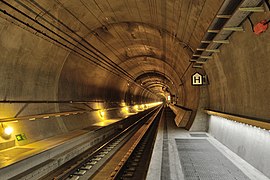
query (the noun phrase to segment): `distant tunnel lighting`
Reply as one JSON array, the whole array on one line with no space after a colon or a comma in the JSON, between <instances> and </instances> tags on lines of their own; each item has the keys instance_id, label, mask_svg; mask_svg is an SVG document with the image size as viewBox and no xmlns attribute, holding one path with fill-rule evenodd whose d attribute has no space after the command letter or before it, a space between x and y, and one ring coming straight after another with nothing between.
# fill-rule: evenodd
<instances>
[{"instance_id":1,"label":"distant tunnel lighting","mask_svg":"<svg viewBox=\"0 0 270 180\"><path fill-rule=\"evenodd\" d=\"M125 110L128 111L129 111L129 107L125 107Z\"/></svg>"},{"instance_id":2,"label":"distant tunnel lighting","mask_svg":"<svg viewBox=\"0 0 270 180\"><path fill-rule=\"evenodd\" d=\"M9 126L7 127L5 127L4 130L4 134L9 136L10 135L12 134L13 130L13 128Z\"/></svg>"},{"instance_id":3,"label":"distant tunnel lighting","mask_svg":"<svg viewBox=\"0 0 270 180\"><path fill-rule=\"evenodd\" d=\"M167 99L169 102L171 100L171 96L168 96Z\"/></svg>"},{"instance_id":4,"label":"distant tunnel lighting","mask_svg":"<svg viewBox=\"0 0 270 180\"><path fill-rule=\"evenodd\" d=\"M105 112L104 111L100 111L99 113L101 118L104 118L105 114Z\"/></svg>"}]
</instances>

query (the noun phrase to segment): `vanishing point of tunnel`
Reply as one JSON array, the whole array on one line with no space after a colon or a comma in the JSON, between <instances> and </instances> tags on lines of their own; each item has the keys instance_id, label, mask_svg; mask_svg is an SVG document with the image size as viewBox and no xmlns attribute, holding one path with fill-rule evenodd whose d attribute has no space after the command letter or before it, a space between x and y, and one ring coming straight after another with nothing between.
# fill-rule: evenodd
<instances>
[{"instance_id":1,"label":"vanishing point of tunnel","mask_svg":"<svg viewBox=\"0 0 270 180\"><path fill-rule=\"evenodd\" d=\"M201 180L270 180L270 29L270 0L0 0L0 180L8 180L67 179L71 180L96 179Z\"/></svg>"}]
</instances>

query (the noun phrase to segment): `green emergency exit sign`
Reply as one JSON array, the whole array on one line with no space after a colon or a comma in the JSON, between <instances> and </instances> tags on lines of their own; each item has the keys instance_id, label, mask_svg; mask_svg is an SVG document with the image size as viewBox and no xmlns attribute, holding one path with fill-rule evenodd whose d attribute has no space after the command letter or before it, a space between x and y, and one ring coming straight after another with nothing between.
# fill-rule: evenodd
<instances>
[{"instance_id":1,"label":"green emergency exit sign","mask_svg":"<svg viewBox=\"0 0 270 180\"><path fill-rule=\"evenodd\" d=\"M22 134L15 135L15 136L18 142L19 141L26 140L27 139L24 133Z\"/></svg>"}]
</instances>

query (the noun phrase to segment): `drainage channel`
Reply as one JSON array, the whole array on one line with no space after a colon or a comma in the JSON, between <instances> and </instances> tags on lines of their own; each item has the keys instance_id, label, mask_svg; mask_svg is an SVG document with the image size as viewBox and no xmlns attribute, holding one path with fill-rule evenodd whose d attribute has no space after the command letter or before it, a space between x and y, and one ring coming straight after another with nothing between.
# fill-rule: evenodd
<instances>
[{"instance_id":1,"label":"drainage channel","mask_svg":"<svg viewBox=\"0 0 270 180\"><path fill-rule=\"evenodd\" d=\"M159 108L155 108L155 109L145 115L130 126L125 129L121 132L115 135L112 139L108 141L103 143L100 147L93 151L93 150L88 154L84 155L84 157L78 156L78 159L74 158L73 161L77 163L67 165L62 167L63 171L54 175L49 176L53 178L44 177L45 179L64 180L79 180L88 179L99 170L99 168L103 166L103 164L111 158L124 143L131 137L148 119L152 117Z\"/></svg>"}]
</instances>

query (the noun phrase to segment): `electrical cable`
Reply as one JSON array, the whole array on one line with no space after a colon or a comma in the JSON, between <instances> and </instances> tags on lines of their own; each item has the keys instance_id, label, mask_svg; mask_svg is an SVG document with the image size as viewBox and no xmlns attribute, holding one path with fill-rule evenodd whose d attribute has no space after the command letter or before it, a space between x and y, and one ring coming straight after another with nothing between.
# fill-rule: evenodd
<instances>
[{"instance_id":1,"label":"electrical cable","mask_svg":"<svg viewBox=\"0 0 270 180\"><path fill-rule=\"evenodd\" d=\"M90 51L95 54L98 58L100 58L107 64L108 64L113 67L117 69L121 72L127 75L128 76L130 76L131 80L135 79L127 72L116 64L109 58L97 49L82 37L79 35L74 31L58 19L52 15L52 14L47 11L36 2L33 0L29 0L36 5L41 9L47 14L62 25L78 37L84 42L86 43L92 48L104 57L110 61L111 62L109 62L94 52ZM63 8L67 11L74 17L75 17L72 13L61 4ZM81 45L83 44L79 41L75 41L78 43ZM60 2L56 0L56 2L60 3ZM78 18L77 19L78 21Z\"/></svg>"},{"instance_id":2,"label":"electrical cable","mask_svg":"<svg viewBox=\"0 0 270 180\"><path fill-rule=\"evenodd\" d=\"M63 25L70 31L76 35L78 37L84 42L86 43L92 48L108 60L111 62L109 62L103 59L105 58L103 58L99 56L95 53L97 56L107 63L108 63L115 68L121 71L123 71L122 73L126 74L128 77L129 75L132 80L134 78L127 72L116 64L109 58L96 48L87 41L82 37L79 35L74 31L62 22L49 13L49 12L45 12L48 13L52 17ZM57 0L55 0L56 2L77 20L81 23L81 21L72 13L67 9L64 7L62 3L61 3ZM35 3L37 5L39 4L33 0L30 0L30 1ZM39 7L43 9L43 11L47 11L46 10L39 5Z\"/></svg>"},{"instance_id":3,"label":"electrical cable","mask_svg":"<svg viewBox=\"0 0 270 180\"><path fill-rule=\"evenodd\" d=\"M77 46L73 43L67 40L67 39L53 31L41 23L31 17L25 13L13 6L6 2L2 0L0 0L2 2L9 7L14 10L18 12L32 21L36 23L47 30L61 39L77 48L88 55L93 58L96 58L93 55L88 53L88 52L81 48ZM87 48L84 45L79 42L74 38L71 38L75 41L76 41L85 48ZM94 54L99 57L100 57L100 56L90 50L90 52ZM97 64L99 64L98 62ZM121 70L120 71L121 73Z\"/></svg>"},{"instance_id":4,"label":"electrical cable","mask_svg":"<svg viewBox=\"0 0 270 180\"><path fill-rule=\"evenodd\" d=\"M112 71L111 71L106 68L106 70L108 70L110 72L112 72L118 76L120 75L118 74L117 74ZM138 86L141 86L137 84L136 83L136 82L134 83ZM132 77L131 81L134 81ZM98 63L97 65L99 65ZM62 22L62 24L63 24L63 23ZM125 78L124 77L124 79L125 79Z\"/></svg>"},{"instance_id":5,"label":"electrical cable","mask_svg":"<svg viewBox=\"0 0 270 180\"><path fill-rule=\"evenodd\" d=\"M192 36L193 36L194 33L196 28L199 21L199 17L200 18L203 11L204 7L206 3L206 0L204 0L203 5L201 7L203 8L201 8L197 19L196 20L194 27L190 36L187 42L187 44L189 44Z\"/></svg>"},{"instance_id":6,"label":"electrical cable","mask_svg":"<svg viewBox=\"0 0 270 180\"><path fill-rule=\"evenodd\" d=\"M101 23L103 25L98 19L91 11L82 0L81 1L81 2L86 9ZM119 33L118 33L114 27L113 25L113 29L114 28L116 33L117 33L119 37L122 41L124 44L124 41L121 37ZM60 5L67 10L62 4ZM135 82L135 84L139 86L140 85ZM97 5L100 9L101 7ZM103 12L101 8L100 10L102 12ZM74 17L75 17L73 14L71 15ZM70 11L67 12L72 13ZM98 38L103 39L101 37ZM111 51L113 50L108 49ZM121 59L120 56L119 59ZM105 43L104 45L106 46ZM105 41L104 39L103 41Z\"/></svg>"},{"instance_id":7,"label":"electrical cable","mask_svg":"<svg viewBox=\"0 0 270 180\"><path fill-rule=\"evenodd\" d=\"M73 52L79 55L85 59L86 59L86 62L91 62L110 72L126 80L127 80L127 79L121 76L113 71L112 71L100 64L99 64L88 57L84 55L79 52L75 51L74 48L72 48L51 37L45 33L38 29L21 20L14 16L8 13L7 11L0 9L0 13L1 12L6 15L17 21L22 24L23 24L33 30L37 33L41 34L51 40L59 44L67 49L68 49Z\"/></svg>"},{"instance_id":8,"label":"electrical cable","mask_svg":"<svg viewBox=\"0 0 270 180\"><path fill-rule=\"evenodd\" d=\"M194 1L190 1L188 6L188 10L187 14L185 18L185 22L181 36L181 40L184 41L184 39L186 32L188 26L190 21L189 22L190 18L189 19L192 9L193 5L192 7Z\"/></svg>"},{"instance_id":9,"label":"electrical cable","mask_svg":"<svg viewBox=\"0 0 270 180\"><path fill-rule=\"evenodd\" d=\"M124 41L121 37L119 33L115 30L115 31L118 35L119 37L125 45L126 48L127 46L124 42ZM100 9L101 13L103 13L103 12L100 6L95 2L99 9ZM114 12L115 18L117 19L118 23L119 21L115 13ZM112 12L113 12L115 11L111 8L110 4L109 7L110 7ZM90 13L93 14L90 10L91 9L87 8ZM128 36L129 41L132 42L129 38ZM86 6L84 3L83 5L86 7ZM139 84L135 82L138 86ZM121 27L123 30L123 31L125 30ZM82 0L81 1L83 4ZM150 91L149 89L148 91ZM113 27L114 29L114 26Z\"/></svg>"},{"instance_id":10,"label":"electrical cable","mask_svg":"<svg viewBox=\"0 0 270 180\"><path fill-rule=\"evenodd\" d=\"M136 18L131 15L132 14L128 5L125 0L124 3L126 7L128 12L131 19L135 19ZM143 40L142 41L143 37L142 39L140 35L141 43L143 46L143 47L145 50L146 52L146 48L145 48ZM142 68L141 68L143 73L145 73L145 70ZM131 41L133 45L136 45L132 42L134 41ZM150 43L148 41L148 43L150 47ZM143 23L142 21L141 23ZM139 52L138 54L140 54Z\"/></svg>"},{"instance_id":11,"label":"electrical cable","mask_svg":"<svg viewBox=\"0 0 270 180\"><path fill-rule=\"evenodd\" d=\"M246 18L248 19L251 26L252 31L254 32L254 25L251 19L250 15Z\"/></svg>"}]
</instances>

